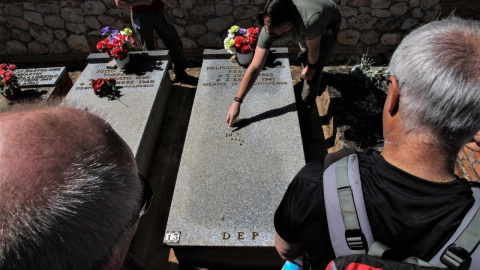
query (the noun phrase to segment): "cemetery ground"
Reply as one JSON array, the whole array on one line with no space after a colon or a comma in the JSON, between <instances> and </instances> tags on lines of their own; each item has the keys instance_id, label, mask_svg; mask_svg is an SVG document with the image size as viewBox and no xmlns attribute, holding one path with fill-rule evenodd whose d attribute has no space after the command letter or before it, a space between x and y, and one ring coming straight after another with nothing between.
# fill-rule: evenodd
<instances>
[{"instance_id":1,"label":"cemetery ground","mask_svg":"<svg viewBox=\"0 0 480 270\"><path fill-rule=\"evenodd\" d=\"M301 123L302 137L306 161L316 159L345 146L357 146L361 148L374 147L381 144L381 114L383 91L367 86L365 91L359 90L359 84L349 79L351 66L332 66L325 68L324 76L328 86L324 86L324 91L320 91L317 101L312 110L309 118ZM150 164L160 164L150 169L150 177L156 180L152 187L155 195L155 199L146 215L142 217L140 225L131 247L131 252L151 269L192 269L179 265L173 250L163 244L163 232L165 231L186 135L196 91L196 86L179 83L173 83L153 157ZM290 69L295 93L300 93L303 83L300 79L301 66L291 65ZM82 72L81 66L76 70L70 68L69 75L74 84ZM186 73L199 79L201 67L189 67ZM372 109L373 116L360 112L363 106L369 102L373 102ZM355 132L348 132L349 127L344 126L339 134L334 130L340 125L349 125L361 131L357 137ZM341 114L342 116L334 121L333 114ZM365 121L357 121L357 117L366 117ZM336 109L329 109L330 104L340 107ZM173 72L170 68L169 75L173 80ZM148 232L152 231L159 232L154 236ZM224 108L225 114L229 108ZM227 132L227 123L224 128Z\"/></svg>"},{"instance_id":2,"label":"cemetery ground","mask_svg":"<svg viewBox=\"0 0 480 270\"><path fill-rule=\"evenodd\" d=\"M300 121L300 125L305 157L306 161L324 157L327 153L334 152L344 147L353 147L359 150L370 148L381 150L383 143L381 119L383 104L386 94L386 86L384 82L366 80L362 77L356 77L351 75L352 66L329 66L324 69L323 81L325 84L321 89L309 116ZM179 168L197 86L173 82L151 164L157 164L151 167L149 176L156 180L152 186L155 197L146 215L142 217L138 231L132 243L130 251L151 269L193 269L179 265L174 253L170 248L163 244L163 235L165 231ZM290 68L294 90L297 97L304 83L300 80L301 66L293 64ZM78 65L66 68L73 85L82 73L84 66ZM471 167L463 170L473 175L475 173L473 161L478 163L477 158L473 157L469 151L464 151L466 158L465 167ZM201 66L192 66L187 69L187 73L196 78L200 77ZM173 70L169 69L169 76L173 80ZM223 108L226 116L228 108ZM224 130L227 131L227 123Z\"/></svg>"}]
</instances>

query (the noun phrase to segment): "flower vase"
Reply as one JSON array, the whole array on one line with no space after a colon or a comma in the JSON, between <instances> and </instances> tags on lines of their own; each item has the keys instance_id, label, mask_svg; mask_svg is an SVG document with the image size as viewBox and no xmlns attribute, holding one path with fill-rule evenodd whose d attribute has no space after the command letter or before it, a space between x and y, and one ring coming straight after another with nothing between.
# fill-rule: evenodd
<instances>
[{"instance_id":1,"label":"flower vase","mask_svg":"<svg viewBox=\"0 0 480 270\"><path fill-rule=\"evenodd\" d=\"M9 100L15 100L19 98L21 94L21 90L19 86L17 85L11 85L7 88L9 89L5 89L4 94L5 97Z\"/></svg>"},{"instance_id":2,"label":"flower vase","mask_svg":"<svg viewBox=\"0 0 480 270\"><path fill-rule=\"evenodd\" d=\"M113 59L115 60L115 64L117 67L118 68L122 69L126 67L127 63L128 64L130 60L130 57L128 53L126 58L122 60L117 59Z\"/></svg>"},{"instance_id":3,"label":"flower vase","mask_svg":"<svg viewBox=\"0 0 480 270\"><path fill-rule=\"evenodd\" d=\"M248 66L251 62L253 58L254 52L252 51L248 54L243 54L239 52L237 52L237 60L240 65L244 66Z\"/></svg>"}]
</instances>

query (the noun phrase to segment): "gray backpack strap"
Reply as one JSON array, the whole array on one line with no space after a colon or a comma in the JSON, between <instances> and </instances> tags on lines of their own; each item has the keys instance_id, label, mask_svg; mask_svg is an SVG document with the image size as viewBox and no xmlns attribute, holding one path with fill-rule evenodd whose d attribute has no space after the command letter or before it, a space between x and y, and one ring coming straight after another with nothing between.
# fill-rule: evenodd
<instances>
[{"instance_id":1,"label":"gray backpack strap","mask_svg":"<svg viewBox=\"0 0 480 270\"><path fill-rule=\"evenodd\" d=\"M368 249L374 242L364 203L363 194L360 178L358 159L356 154L352 154L337 161L325 170L323 178L325 204L329 231L332 244L336 257L343 255L363 253L367 253Z\"/></svg>"},{"instance_id":2,"label":"gray backpack strap","mask_svg":"<svg viewBox=\"0 0 480 270\"><path fill-rule=\"evenodd\" d=\"M475 199L475 203L467 213L458 228L449 241L444 246L437 255L430 260L430 264L439 266L440 267L448 267L451 269L469 269L469 265L475 266L475 267L480 265L480 249L477 247L480 241L480 188L472 188L473 195Z\"/></svg>"}]
</instances>

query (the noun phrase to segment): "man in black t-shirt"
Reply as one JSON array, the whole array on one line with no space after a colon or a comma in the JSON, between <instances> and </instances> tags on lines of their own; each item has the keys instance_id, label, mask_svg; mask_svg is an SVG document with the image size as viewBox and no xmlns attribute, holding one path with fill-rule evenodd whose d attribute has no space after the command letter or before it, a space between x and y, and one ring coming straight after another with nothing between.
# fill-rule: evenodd
<instances>
[{"instance_id":1,"label":"man in black t-shirt","mask_svg":"<svg viewBox=\"0 0 480 270\"><path fill-rule=\"evenodd\" d=\"M392 57L389 68L389 89L383 112L384 149L381 154L372 150L368 150L359 154L360 173L366 208L374 239L390 247L401 257L415 256L426 261L430 260L441 248L454 232L474 201L469 183L454 175L454 164L456 155L462 146L470 140L480 128L480 29L478 22L450 18L440 21L432 22L417 29L404 38ZM315 161L306 165L293 180L275 214L276 248L283 259L293 259L303 254L314 269L323 269L335 257L329 237L323 194L323 161Z\"/></svg>"}]
</instances>

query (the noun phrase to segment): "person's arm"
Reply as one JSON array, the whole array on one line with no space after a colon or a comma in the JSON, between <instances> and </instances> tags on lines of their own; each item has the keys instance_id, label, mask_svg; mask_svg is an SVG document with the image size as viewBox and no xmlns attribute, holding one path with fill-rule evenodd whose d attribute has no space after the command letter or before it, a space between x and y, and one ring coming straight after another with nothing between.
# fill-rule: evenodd
<instances>
[{"instance_id":1,"label":"person's arm","mask_svg":"<svg viewBox=\"0 0 480 270\"><path fill-rule=\"evenodd\" d=\"M240 101L244 99L247 94L253 86L265 63L270 49L264 49L258 46L257 45L253 59L246 72L241 82L235 98L239 99ZM226 121L228 124L228 128L230 128L234 120L239 115L241 102L237 101L233 101L231 106L227 113Z\"/></svg>"},{"instance_id":2,"label":"person's arm","mask_svg":"<svg viewBox=\"0 0 480 270\"><path fill-rule=\"evenodd\" d=\"M311 80L313 77L315 73L315 69L311 67L309 69L308 65L315 66L317 64L319 57L319 47L320 49L321 36L318 37L311 40L307 40L306 42L308 49L308 64L302 71L301 78L307 80Z\"/></svg>"},{"instance_id":3,"label":"person's arm","mask_svg":"<svg viewBox=\"0 0 480 270\"><path fill-rule=\"evenodd\" d=\"M151 5L153 1L154 0L115 0L116 6L120 8L125 8L142 5Z\"/></svg>"},{"instance_id":4,"label":"person's arm","mask_svg":"<svg viewBox=\"0 0 480 270\"><path fill-rule=\"evenodd\" d=\"M302 249L300 244L289 243L283 239L277 234L275 236L275 246L281 258L285 260L294 260L299 257L302 253Z\"/></svg>"}]
</instances>

